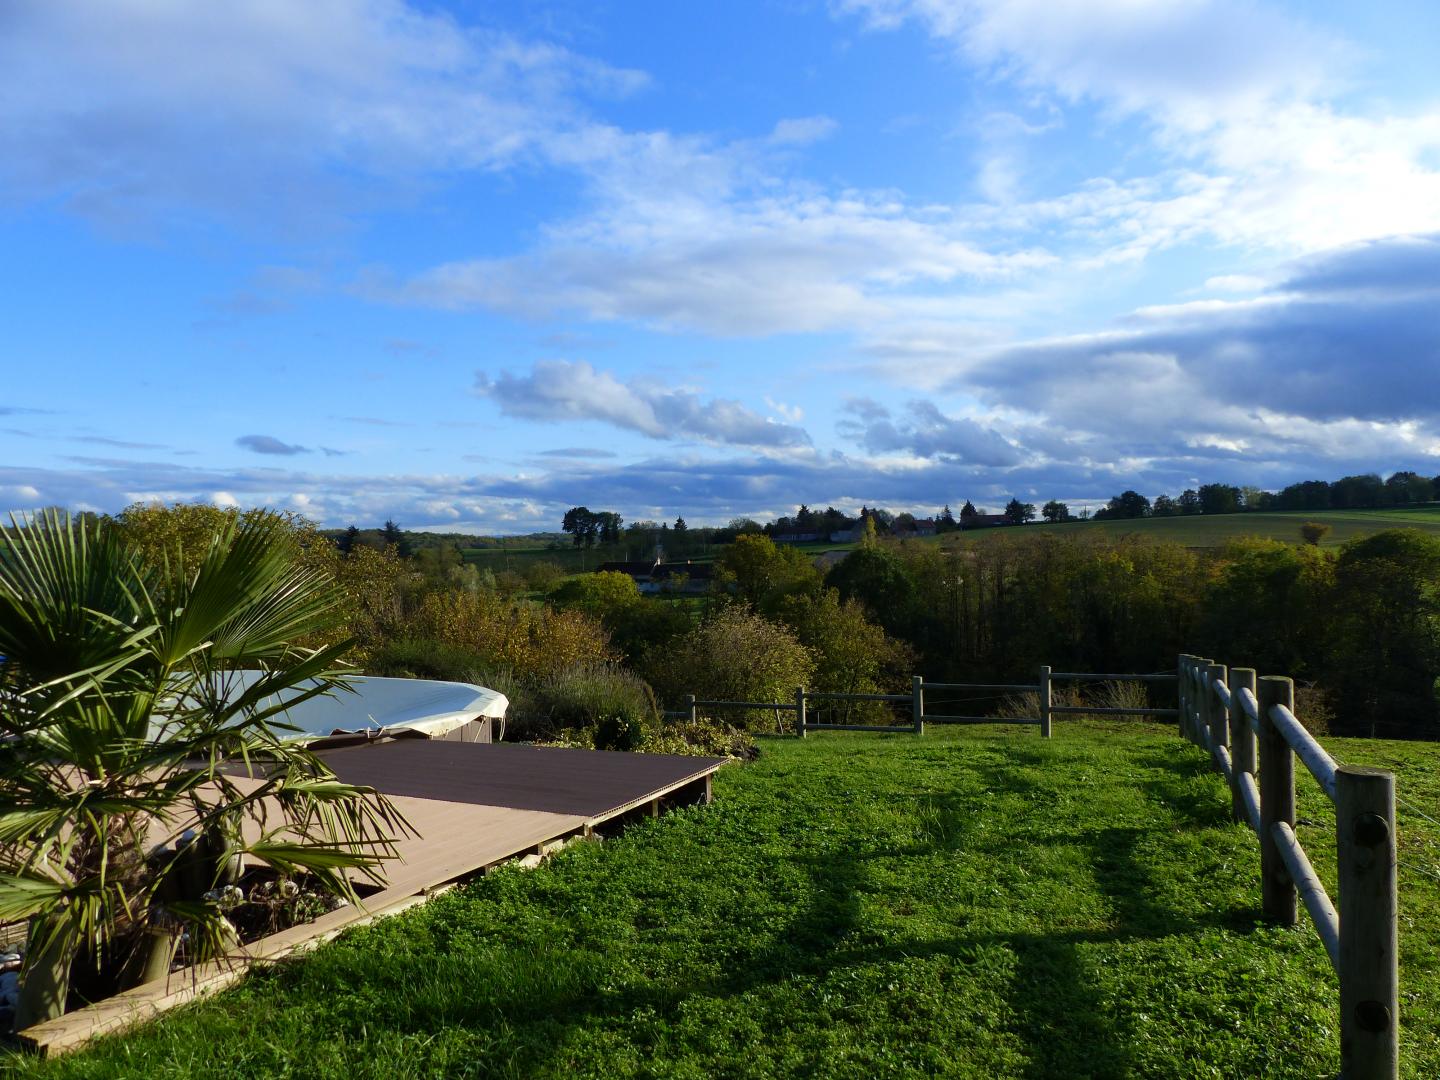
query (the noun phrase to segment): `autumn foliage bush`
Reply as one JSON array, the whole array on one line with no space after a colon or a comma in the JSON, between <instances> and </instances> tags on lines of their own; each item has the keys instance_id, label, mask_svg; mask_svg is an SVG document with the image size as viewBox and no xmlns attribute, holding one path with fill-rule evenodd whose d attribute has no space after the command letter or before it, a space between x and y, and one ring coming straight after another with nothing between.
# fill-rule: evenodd
<instances>
[{"instance_id":1,"label":"autumn foliage bush","mask_svg":"<svg viewBox=\"0 0 1440 1080\"><path fill-rule=\"evenodd\" d=\"M481 658L486 669L504 669L520 679L538 678L581 664L611 662L618 658L601 623L580 611L555 609L546 605L506 599L492 592L454 592L428 594L410 621L411 635L466 649Z\"/></svg>"},{"instance_id":2,"label":"autumn foliage bush","mask_svg":"<svg viewBox=\"0 0 1440 1080\"><path fill-rule=\"evenodd\" d=\"M646 673L666 704L678 709L689 692L704 700L739 700L772 702L792 700L796 687L810 684L815 668L815 657L785 625L769 620L742 604L724 607L707 621L650 658ZM727 717L753 724L774 724L774 711L750 710L727 711Z\"/></svg>"}]
</instances>

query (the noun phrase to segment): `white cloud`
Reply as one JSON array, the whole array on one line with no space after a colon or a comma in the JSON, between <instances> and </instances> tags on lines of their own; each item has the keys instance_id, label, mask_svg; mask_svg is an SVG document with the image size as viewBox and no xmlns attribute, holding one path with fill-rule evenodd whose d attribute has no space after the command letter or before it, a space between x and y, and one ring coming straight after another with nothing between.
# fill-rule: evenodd
<instances>
[{"instance_id":1,"label":"white cloud","mask_svg":"<svg viewBox=\"0 0 1440 1080\"><path fill-rule=\"evenodd\" d=\"M1013 279L1055 262L1041 250L990 253L969 240L967 224L948 211L921 211L894 200L854 194L838 197L810 194L713 202L700 198L682 202L673 190L662 204L629 199L597 216L549 230L543 249L530 255L465 261L439 266L388 293L411 303L457 308L483 307L538 317L572 311L599 320L634 320L660 328L694 330L728 336L852 329L887 320L911 303L906 291L947 285L979 288Z\"/></svg>"},{"instance_id":2,"label":"white cloud","mask_svg":"<svg viewBox=\"0 0 1440 1080\"><path fill-rule=\"evenodd\" d=\"M834 133L838 126L835 120L827 116L813 116L809 117L782 119L775 124L768 141L776 146L795 145L805 145L822 140Z\"/></svg>"},{"instance_id":3,"label":"white cloud","mask_svg":"<svg viewBox=\"0 0 1440 1080\"><path fill-rule=\"evenodd\" d=\"M931 34L954 45L968 58L1024 85L1053 89L1070 100L1093 99L1121 111L1150 114L1186 130L1204 130L1226 116L1251 113L1275 102L1308 99L1330 84L1352 53L1339 39L1261 4L1232 0L1179 0L1163 4L1130 0L840 0L839 10L860 13L875 28L891 28L911 19L923 25Z\"/></svg>"},{"instance_id":4,"label":"white cloud","mask_svg":"<svg viewBox=\"0 0 1440 1080\"><path fill-rule=\"evenodd\" d=\"M559 48L460 26L450 17L396 0L309 0L305 3L229 0L222 4L114 0L100 5L72 0L10 6L0 20L0 65L7 89L0 99L0 186L23 198L61 197L72 209L109 220L178 215L197 207L209 211L318 212L346 187L340 173L398 180L446 170L500 168L547 152L549 145L573 139L588 127L578 100L629 94L646 82L640 73L615 69Z\"/></svg>"},{"instance_id":5,"label":"white cloud","mask_svg":"<svg viewBox=\"0 0 1440 1080\"><path fill-rule=\"evenodd\" d=\"M1098 177L1067 194L1022 202L1023 161L1003 140L980 165L980 191L1002 208L990 218L999 229L1041 228L1083 245L1075 260L1082 269L1141 259L1153 252L1192 241L1270 248L1285 254L1321 250L1356 240L1440 228L1440 111L1433 107L1378 113L1339 105L1360 68L1361 52L1338 37L1270 6L1238 0L1179 0L1167 4L1128 0L841 0L838 10L859 14L877 29L914 21L1001 80L1073 101L1093 101L1116 113L1142 117L1170 166L1138 178Z\"/></svg>"},{"instance_id":6,"label":"white cloud","mask_svg":"<svg viewBox=\"0 0 1440 1080\"><path fill-rule=\"evenodd\" d=\"M930 401L911 402L906 416L894 421L889 410L872 401L858 400L851 402L847 410L858 418L841 422L840 430L875 455L901 451L919 458L999 468L1020 465L1027 455L1021 448L987 424L970 417L945 415Z\"/></svg>"},{"instance_id":7,"label":"white cloud","mask_svg":"<svg viewBox=\"0 0 1440 1080\"><path fill-rule=\"evenodd\" d=\"M656 439L684 440L693 439L715 444L777 448L809 445L809 438L801 428L765 418L732 400L717 398L703 399L692 391L665 387L648 378L625 382L582 361L547 360L537 362L529 375L477 373L477 392L496 401L506 415L530 420L549 421L597 420Z\"/></svg>"}]
</instances>

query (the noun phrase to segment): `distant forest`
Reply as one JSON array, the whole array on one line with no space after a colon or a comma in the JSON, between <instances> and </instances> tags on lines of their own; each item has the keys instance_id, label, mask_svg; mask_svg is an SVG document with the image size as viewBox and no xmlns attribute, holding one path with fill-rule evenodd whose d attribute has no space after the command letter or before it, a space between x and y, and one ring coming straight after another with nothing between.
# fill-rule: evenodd
<instances>
[{"instance_id":1,"label":"distant forest","mask_svg":"<svg viewBox=\"0 0 1440 1080\"><path fill-rule=\"evenodd\" d=\"M871 523L878 534L904 534L920 531L942 533L964 529L1025 524L1038 519L1049 522L1287 511L1320 511L1415 506L1440 499L1440 476L1428 478L1414 471L1399 470L1384 478L1378 473L1357 474L1332 481L1312 480L1294 483L1276 492L1218 482L1150 498L1130 489L1114 496L1097 512L1072 514L1068 503L1052 499L1039 508L1014 496L999 513L987 513L966 499L956 514L947 503L929 519L864 505L856 516L828 506L821 512L802 503L795 515L783 515L766 524L749 517L732 518L725 526L688 526L683 516L671 523L642 520L628 523L616 512L573 507L565 513L560 530L507 537L402 530L392 519L379 528L324 530L344 552L357 544L380 550L393 544L406 556L428 548L447 547L481 549L528 542L531 547L589 547L660 540L672 554L732 542L739 535L759 533L785 540L802 534L822 541Z\"/></svg>"}]
</instances>

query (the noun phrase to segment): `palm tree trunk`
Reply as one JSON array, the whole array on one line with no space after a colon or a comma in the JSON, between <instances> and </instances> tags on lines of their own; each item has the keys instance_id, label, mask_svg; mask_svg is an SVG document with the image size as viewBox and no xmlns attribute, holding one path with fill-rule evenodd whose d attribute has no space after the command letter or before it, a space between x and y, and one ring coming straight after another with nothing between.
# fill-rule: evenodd
<instances>
[{"instance_id":1,"label":"palm tree trunk","mask_svg":"<svg viewBox=\"0 0 1440 1080\"><path fill-rule=\"evenodd\" d=\"M26 961L14 1023L16 1032L64 1014L69 988L71 969L77 950L78 939L66 914L59 914L32 919L27 946Z\"/></svg>"}]
</instances>

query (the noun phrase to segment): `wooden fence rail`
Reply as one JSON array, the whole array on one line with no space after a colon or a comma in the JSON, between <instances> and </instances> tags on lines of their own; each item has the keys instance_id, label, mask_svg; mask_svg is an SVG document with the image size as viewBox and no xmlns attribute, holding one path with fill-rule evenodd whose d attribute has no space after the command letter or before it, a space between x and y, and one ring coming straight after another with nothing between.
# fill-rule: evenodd
<instances>
[{"instance_id":1,"label":"wooden fence rail","mask_svg":"<svg viewBox=\"0 0 1440 1080\"><path fill-rule=\"evenodd\" d=\"M1398 1077L1399 1015L1397 849L1394 774L1383 770L1338 765L1295 716L1293 681L1279 676L1258 677L1252 668L1231 668L1188 654L1179 660L1179 732L1209 754L1214 768L1224 776L1232 792L1232 816L1254 829L1261 847L1262 905L1266 916L1289 926L1298 922L1298 901L1303 903L1337 973L1340 989L1342 1076L1347 1080L1394 1080ZM1298 757L1334 805L1337 855L1338 912L1297 837L1294 762Z\"/></svg>"},{"instance_id":2,"label":"wooden fence rail","mask_svg":"<svg viewBox=\"0 0 1440 1080\"><path fill-rule=\"evenodd\" d=\"M792 702L764 702L697 699L694 695L687 695L686 710L666 713L666 717L687 718L696 722L702 709L744 709L770 711L776 716L777 732L781 730L780 713L794 713L793 732L803 738L812 731L855 731L923 734L926 723L953 725L1004 724L1039 727L1042 737L1051 738L1055 715L1144 715L1171 717L1178 715L1178 709L1159 707L1054 706L1051 686L1055 680L1078 681L1174 682L1176 673L1126 674L1054 673L1047 665L1038 668L1036 684L926 682L922 676L913 676L910 694L891 694L820 692L797 688ZM1003 717L926 712L926 692L965 691L1036 694L1037 717ZM873 724L827 723L809 720L811 704L861 702L910 703L911 724Z\"/></svg>"}]
</instances>

